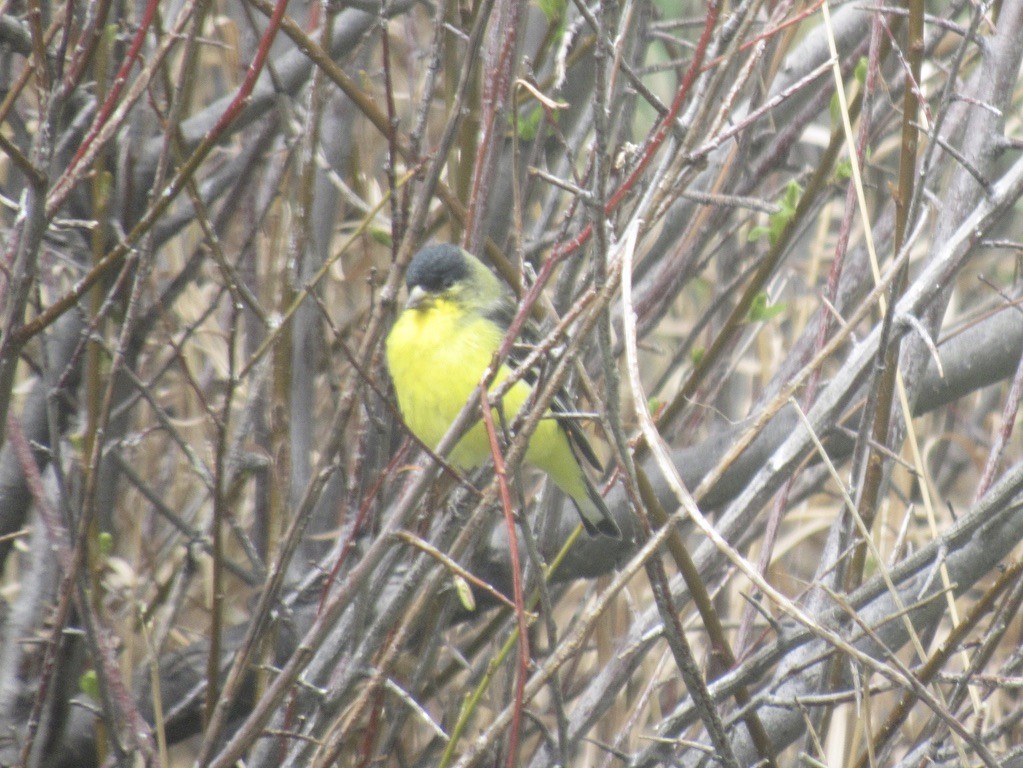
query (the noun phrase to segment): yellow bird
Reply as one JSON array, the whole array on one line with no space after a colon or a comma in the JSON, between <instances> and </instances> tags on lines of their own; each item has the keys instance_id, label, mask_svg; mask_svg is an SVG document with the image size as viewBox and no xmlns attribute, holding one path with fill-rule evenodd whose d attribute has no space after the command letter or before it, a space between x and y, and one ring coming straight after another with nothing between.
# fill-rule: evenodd
<instances>
[{"instance_id":1,"label":"yellow bird","mask_svg":"<svg viewBox=\"0 0 1023 768\"><path fill-rule=\"evenodd\" d=\"M409 429L426 445L435 447L468 401L505 336L516 306L507 287L474 256L453 244L426 246L414 256L405 275L409 299L387 338L386 355L400 410ZM524 460L547 474L573 501L588 533L620 538L622 532L580 463L578 454L599 469L600 463L578 425L571 418L558 418L559 408L555 403L553 417L541 419L529 442ZM463 471L478 466L492 456L484 425L478 422L461 438L448 457L452 464ZM502 408L509 424L531 395L531 384L519 379L503 397ZM491 386L496 386L511 374L508 366L502 365ZM495 423L501 423L495 409Z\"/></svg>"}]
</instances>

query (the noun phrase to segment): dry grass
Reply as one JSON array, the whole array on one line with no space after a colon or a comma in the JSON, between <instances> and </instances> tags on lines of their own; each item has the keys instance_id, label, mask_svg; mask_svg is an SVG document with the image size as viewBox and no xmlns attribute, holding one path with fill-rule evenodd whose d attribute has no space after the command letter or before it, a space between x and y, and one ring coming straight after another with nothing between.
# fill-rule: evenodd
<instances>
[{"instance_id":1,"label":"dry grass","mask_svg":"<svg viewBox=\"0 0 1023 768\"><path fill-rule=\"evenodd\" d=\"M291 5L276 36L263 1L200 10L188 5L111 26L84 68L77 57L100 2L77 8L63 48L60 4L33 26L35 3L0 6L1 135L0 293L0 533L4 533L0 651L0 764L249 766L702 765L978 765L1019 758L1020 442L1015 436L1023 329L1019 316L1020 54L1023 3L928 5L921 48L909 44L905 13L831 8L838 60L827 66L827 29L820 6L574 3L560 8L568 27L525 4L387 5L388 22L350 8ZM492 471L455 483L404 436L380 354L412 252L428 240L463 242L513 283L547 331L572 318L546 359L588 412L608 465L609 500L627 540L572 538L576 514L528 471L512 473L527 608L529 665L520 662L515 613L479 587L471 610L453 568L396 531L412 532L504 595L512 595L508 542ZM109 111L100 106L140 27L142 53ZM856 182L841 113L865 150ZM244 100L247 66L265 56L267 75ZM660 459L640 430L651 415L667 453ZM906 73L916 68L923 99L904 102ZM635 311L639 362L629 371L629 314ZM875 293L867 242L887 288ZM633 259L631 293L621 289L624 258ZM891 270L905 244L906 280ZM833 97L836 68L847 103ZM859 554L860 524L873 542ZM705 514L720 540L699 529ZM695 496L671 488L675 474Z\"/></svg>"}]
</instances>

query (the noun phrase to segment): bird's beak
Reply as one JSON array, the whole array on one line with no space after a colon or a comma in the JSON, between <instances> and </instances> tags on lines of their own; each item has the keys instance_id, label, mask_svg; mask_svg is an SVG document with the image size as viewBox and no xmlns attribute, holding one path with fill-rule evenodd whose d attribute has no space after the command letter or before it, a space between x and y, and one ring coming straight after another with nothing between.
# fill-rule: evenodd
<instances>
[{"instance_id":1,"label":"bird's beak","mask_svg":"<svg viewBox=\"0 0 1023 768\"><path fill-rule=\"evenodd\" d=\"M416 285L410 291L405 305L406 309L418 309L424 306L428 301L430 297L426 290L421 286Z\"/></svg>"}]
</instances>

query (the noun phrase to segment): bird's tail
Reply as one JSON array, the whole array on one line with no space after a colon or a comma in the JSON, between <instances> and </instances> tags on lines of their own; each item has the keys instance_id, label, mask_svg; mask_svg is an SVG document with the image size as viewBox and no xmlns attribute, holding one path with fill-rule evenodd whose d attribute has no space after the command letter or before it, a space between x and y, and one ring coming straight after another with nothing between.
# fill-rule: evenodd
<instances>
[{"instance_id":1,"label":"bird's tail","mask_svg":"<svg viewBox=\"0 0 1023 768\"><path fill-rule=\"evenodd\" d=\"M559 425L549 422L540 424L538 431L545 428L552 431L546 435L546 440L538 440L535 434L525 459L543 470L573 501L588 535L595 536L599 534L618 539L622 538L621 531L604 500L577 458L574 445Z\"/></svg>"},{"instance_id":2,"label":"bird's tail","mask_svg":"<svg viewBox=\"0 0 1023 768\"><path fill-rule=\"evenodd\" d=\"M591 537L600 534L617 539L622 539L621 529L615 520L598 490L586 475L582 473L586 496L580 499L576 494L572 497L585 529Z\"/></svg>"}]
</instances>

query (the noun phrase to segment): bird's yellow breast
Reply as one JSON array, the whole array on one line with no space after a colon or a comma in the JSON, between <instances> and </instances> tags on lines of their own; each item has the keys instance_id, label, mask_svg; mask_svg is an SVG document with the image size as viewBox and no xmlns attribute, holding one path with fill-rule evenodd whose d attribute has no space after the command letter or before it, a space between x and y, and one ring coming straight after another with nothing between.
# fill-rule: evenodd
<instances>
[{"instance_id":1,"label":"bird's yellow breast","mask_svg":"<svg viewBox=\"0 0 1023 768\"><path fill-rule=\"evenodd\" d=\"M399 405L408 427L428 446L435 447L465 405L489 364L503 337L499 327L483 317L466 313L450 301L436 300L429 307L405 310L398 319L387 340L387 358ZM478 423L461 440L449 457L456 466L467 468L481 463L489 454L484 427ZM524 395L517 403L509 402L513 415L524 400ZM500 379L507 375L507 368L502 368Z\"/></svg>"},{"instance_id":2,"label":"bird's yellow breast","mask_svg":"<svg viewBox=\"0 0 1023 768\"><path fill-rule=\"evenodd\" d=\"M466 312L449 301L437 299L428 307L406 310L398 318L387 340L386 354L400 409L407 426L426 446L436 447L472 394L503 339L503 329L484 317ZM524 460L548 473L560 487L580 503L586 503L582 471L573 455L565 433L554 419L544 419L538 424L527 448ZM476 423L462 438L448 456L449 462L462 469L476 467L492 455L484 424ZM501 405L506 424L512 422L532 392L530 386L520 380L504 395ZM508 366L502 366L495 377L491 389L511 374ZM501 417L494 408L494 423L500 425Z\"/></svg>"}]
</instances>

